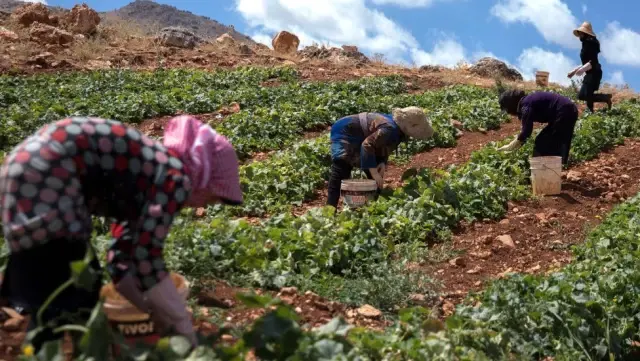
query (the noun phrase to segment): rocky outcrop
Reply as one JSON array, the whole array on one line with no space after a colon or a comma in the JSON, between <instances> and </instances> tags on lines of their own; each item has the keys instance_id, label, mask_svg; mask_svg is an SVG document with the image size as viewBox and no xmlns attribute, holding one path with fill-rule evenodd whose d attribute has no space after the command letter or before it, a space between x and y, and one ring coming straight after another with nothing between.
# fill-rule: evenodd
<instances>
[{"instance_id":1,"label":"rocky outcrop","mask_svg":"<svg viewBox=\"0 0 640 361\"><path fill-rule=\"evenodd\" d=\"M523 76L518 71L510 67L504 62L494 58L486 57L481 59L475 64L469 68L470 72L482 77L489 77L493 78L498 77L513 81L523 81Z\"/></svg>"},{"instance_id":2,"label":"rocky outcrop","mask_svg":"<svg viewBox=\"0 0 640 361\"><path fill-rule=\"evenodd\" d=\"M49 44L64 45L70 43L74 40L74 35L67 31L57 28L53 26L35 22L30 29L30 36L31 40L44 44Z\"/></svg>"},{"instance_id":3,"label":"rocky outcrop","mask_svg":"<svg viewBox=\"0 0 640 361\"><path fill-rule=\"evenodd\" d=\"M225 33L216 39L216 43L221 46L226 47L235 46L235 41L232 36L227 33Z\"/></svg>"},{"instance_id":4,"label":"rocky outcrop","mask_svg":"<svg viewBox=\"0 0 640 361\"><path fill-rule=\"evenodd\" d=\"M28 27L34 23L38 22L39 23L51 25L56 25L55 20L56 22L56 17L50 17L50 13L48 7L41 3L31 3L23 6L15 10L11 15L11 19L26 27Z\"/></svg>"},{"instance_id":5,"label":"rocky outcrop","mask_svg":"<svg viewBox=\"0 0 640 361\"><path fill-rule=\"evenodd\" d=\"M74 6L70 12L65 15L64 21L67 29L73 33L87 35L94 33L100 23L100 17L98 13L84 4Z\"/></svg>"},{"instance_id":6,"label":"rocky outcrop","mask_svg":"<svg viewBox=\"0 0 640 361\"><path fill-rule=\"evenodd\" d=\"M273 38L272 42L272 46L275 51L282 54L296 54L300 41L296 35L286 31L281 31Z\"/></svg>"},{"instance_id":7,"label":"rocky outcrop","mask_svg":"<svg viewBox=\"0 0 640 361\"><path fill-rule=\"evenodd\" d=\"M337 63L343 63L347 62L365 64L371 62L364 54L360 52L356 46L344 46L341 48L332 48L312 46L307 46L298 53L304 59L315 59L328 60Z\"/></svg>"},{"instance_id":8,"label":"rocky outcrop","mask_svg":"<svg viewBox=\"0 0 640 361\"><path fill-rule=\"evenodd\" d=\"M168 46L192 49L194 48L203 42L203 40L192 32L184 28L180 27L168 27L161 30L159 38L160 44L164 46Z\"/></svg>"}]
</instances>

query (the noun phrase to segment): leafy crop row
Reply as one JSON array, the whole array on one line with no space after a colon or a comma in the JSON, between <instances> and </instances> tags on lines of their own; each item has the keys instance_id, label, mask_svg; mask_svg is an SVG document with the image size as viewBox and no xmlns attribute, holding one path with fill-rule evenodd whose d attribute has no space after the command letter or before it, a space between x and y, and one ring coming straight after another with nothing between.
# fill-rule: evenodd
<instances>
[{"instance_id":1,"label":"leafy crop row","mask_svg":"<svg viewBox=\"0 0 640 361\"><path fill-rule=\"evenodd\" d=\"M314 209L299 217L283 214L274 216L259 225L252 225L241 219L233 220L220 216L200 225L185 219L173 231L167 254L173 266L194 277L211 276L248 275L251 281L261 286L281 286L294 283L302 276L308 279L325 274L346 275L355 267L372 267L385 262L394 251L397 243L437 241L448 236L451 228L461 220L498 219L504 215L506 201L528 196L528 162L533 142L529 142L524 148L511 154L500 152L492 144L474 153L468 163L445 171L422 170L412 175L405 186L387 194L363 209L347 211L334 215L331 209L322 208ZM640 124L640 105L628 104L617 108L605 115L597 114L582 118L577 126L572 155L574 162L590 159L600 151L620 143L624 137L638 135Z\"/></svg>"}]
</instances>

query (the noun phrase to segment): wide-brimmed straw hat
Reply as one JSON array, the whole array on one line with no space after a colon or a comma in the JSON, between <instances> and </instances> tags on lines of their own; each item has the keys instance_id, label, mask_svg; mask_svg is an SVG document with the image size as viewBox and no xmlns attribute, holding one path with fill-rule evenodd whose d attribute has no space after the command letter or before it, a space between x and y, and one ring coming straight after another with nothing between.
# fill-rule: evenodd
<instances>
[{"instance_id":1,"label":"wide-brimmed straw hat","mask_svg":"<svg viewBox=\"0 0 640 361\"><path fill-rule=\"evenodd\" d=\"M428 119L423 110L419 107L411 106L412 107L400 108L395 108L392 113L394 121L405 135L421 140L425 140L430 138L434 132Z\"/></svg>"},{"instance_id":2,"label":"wide-brimmed straw hat","mask_svg":"<svg viewBox=\"0 0 640 361\"><path fill-rule=\"evenodd\" d=\"M579 37L580 33L582 33L596 37L596 35L593 30L592 26L590 22L584 21L581 26L574 30L573 33L576 37Z\"/></svg>"}]
</instances>

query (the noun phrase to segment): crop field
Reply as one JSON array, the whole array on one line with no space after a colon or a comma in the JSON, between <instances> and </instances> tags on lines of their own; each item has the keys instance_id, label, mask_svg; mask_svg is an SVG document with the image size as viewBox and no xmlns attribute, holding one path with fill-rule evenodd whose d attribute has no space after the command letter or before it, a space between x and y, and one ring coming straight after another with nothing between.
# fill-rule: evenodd
<instances>
[{"instance_id":1,"label":"crop field","mask_svg":"<svg viewBox=\"0 0 640 361\"><path fill-rule=\"evenodd\" d=\"M186 276L192 285L189 303L202 344L191 353L181 338L164 338L153 349L131 348L123 351L141 360L633 360L640 358L640 218L640 188L637 180L640 176L640 103L633 100L616 101L612 110L581 113L576 129L561 196L540 198L531 195L529 161L533 148L533 139L515 153L496 150L517 135L521 124L499 110L497 89L460 84L433 89L409 89L406 77L395 75L335 81L307 81L293 68L250 67L219 71L168 69L151 71L115 70L0 77L0 162L12 148L45 124L72 115L100 116L126 122L157 138L164 123L174 114L196 114L232 142L241 160L240 174L245 200L243 206L184 209L173 226L163 253L170 270ZM342 209L336 214L324 206L330 163L329 126L340 117L361 112L390 112L392 108L412 105L423 107L436 131L431 141L408 141L392 157L388 180L380 198L359 209ZM59 331L83 334L80 346L83 360L103 360L111 344L123 341L111 329L99 303L87 325L71 325ZM33 359L19 347L24 331L0 329L0 359ZM103 259L109 241L107 220L95 219L93 240ZM93 276L84 262L72 265L74 283L82 285ZM48 359L67 344L44 349ZM575 99L572 89L553 89ZM2 251L0 267L6 263L7 251Z\"/></svg>"}]
</instances>

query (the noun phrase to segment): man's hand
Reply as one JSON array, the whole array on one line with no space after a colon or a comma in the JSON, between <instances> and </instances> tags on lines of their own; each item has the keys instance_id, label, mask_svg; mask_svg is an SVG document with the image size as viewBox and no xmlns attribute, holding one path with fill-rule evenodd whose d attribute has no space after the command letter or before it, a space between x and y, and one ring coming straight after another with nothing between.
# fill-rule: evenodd
<instances>
[{"instance_id":1,"label":"man's hand","mask_svg":"<svg viewBox=\"0 0 640 361\"><path fill-rule=\"evenodd\" d=\"M502 147L498 148L498 150L503 151L512 151L517 149L521 147L522 145L522 144L518 139L514 139L513 141L506 145Z\"/></svg>"},{"instance_id":2,"label":"man's hand","mask_svg":"<svg viewBox=\"0 0 640 361\"><path fill-rule=\"evenodd\" d=\"M386 169L386 165L385 163L381 163L377 166L377 170L381 177L384 178Z\"/></svg>"}]
</instances>

